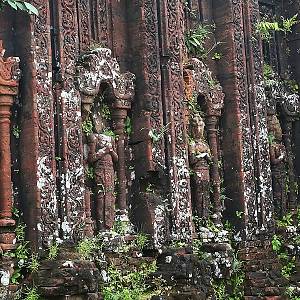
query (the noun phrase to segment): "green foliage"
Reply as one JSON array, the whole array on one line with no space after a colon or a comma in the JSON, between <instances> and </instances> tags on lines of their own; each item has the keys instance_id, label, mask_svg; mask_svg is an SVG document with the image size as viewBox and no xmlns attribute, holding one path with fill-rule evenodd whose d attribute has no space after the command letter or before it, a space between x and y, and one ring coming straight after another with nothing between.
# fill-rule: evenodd
<instances>
[{"instance_id":1,"label":"green foliage","mask_svg":"<svg viewBox=\"0 0 300 300\"><path fill-rule=\"evenodd\" d=\"M213 25L199 25L198 27L193 30L190 30L187 35L186 33L185 40L185 44L189 53L193 56L200 58L205 58L211 50L209 51L208 52L205 46L205 43L208 37L212 32L215 28L215 26Z\"/></svg>"},{"instance_id":2,"label":"green foliage","mask_svg":"<svg viewBox=\"0 0 300 300\"><path fill-rule=\"evenodd\" d=\"M79 242L79 243L77 247L77 251L84 260L89 260L93 258L93 255L96 250L102 248L100 244L99 246L97 242L95 239L91 238L86 238Z\"/></svg>"},{"instance_id":3,"label":"green foliage","mask_svg":"<svg viewBox=\"0 0 300 300\"><path fill-rule=\"evenodd\" d=\"M285 294L288 298L290 300L300 300L300 296L298 296L296 295L297 289L298 288L294 286L290 286L286 288Z\"/></svg>"},{"instance_id":4,"label":"green foliage","mask_svg":"<svg viewBox=\"0 0 300 300\"><path fill-rule=\"evenodd\" d=\"M131 119L128 115L125 120L125 133L129 136L131 135L133 130L132 125Z\"/></svg>"},{"instance_id":5,"label":"green foliage","mask_svg":"<svg viewBox=\"0 0 300 300\"><path fill-rule=\"evenodd\" d=\"M273 21L273 22L265 20L263 20L257 24L257 29L260 34L262 39L268 41L270 40L275 32L283 32L284 34L291 33L292 31L292 27L297 24L299 23L298 16L298 14L297 14L293 16L293 17L285 19L284 17L281 17L281 22L277 21Z\"/></svg>"},{"instance_id":6,"label":"green foliage","mask_svg":"<svg viewBox=\"0 0 300 300\"><path fill-rule=\"evenodd\" d=\"M104 135L111 137L115 139L117 136L111 129L106 129L101 133Z\"/></svg>"},{"instance_id":7,"label":"green foliage","mask_svg":"<svg viewBox=\"0 0 300 300\"><path fill-rule=\"evenodd\" d=\"M295 257L294 257L286 263L282 268L281 273L284 278L288 280L295 271L296 267L295 262Z\"/></svg>"},{"instance_id":8,"label":"green foliage","mask_svg":"<svg viewBox=\"0 0 300 300\"><path fill-rule=\"evenodd\" d=\"M268 141L270 145L274 144L275 140L275 135L273 133L269 133L268 136Z\"/></svg>"},{"instance_id":9,"label":"green foliage","mask_svg":"<svg viewBox=\"0 0 300 300\"><path fill-rule=\"evenodd\" d=\"M149 136L154 144L155 143L156 143L161 140L164 136L164 134L170 130L169 126L169 122L167 125L163 126L158 130L152 129L149 131Z\"/></svg>"},{"instance_id":10,"label":"green foliage","mask_svg":"<svg viewBox=\"0 0 300 300\"><path fill-rule=\"evenodd\" d=\"M263 73L264 79L269 79L273 78L275 74L273 69L272 66L271 66L268 64L264 63L263 66Z\"/></svg>"},{"instance_id":11,"label":"green foliage","mask_svg":"<svg viewBox=\"0 0 300 300\"><path fill-rule=\"evenodd\" d=\"M33 14L38 16L38 11L36 7L29 3L25 1L21 0L0 0L0 10L3 9L4 6L9 6L13 8L15 10L20 10L26 12L30 14Z\"/></svg>"},{"instance_id":12,"label":"green foliage","mask_svg":"<svg viewBox=\"0 0 300 300\"><path fill-rule=\"evenodd\" d=\"M134 270L120 270L113 266L108 267L108 282L102 286L104 300L138 300L145 299L148 293L150 287L146 283L147 279L157 270L156 262L148 264L142 264Z\"/></svg>"},{"instance_id":13,"label":"green foliage","mask_svg":"<svg viewBox=\"0 0 300 300\"><path fill-rule=\"evenodd\" d=\"M284 80L285 85L289 88L292 92L297 94L299 91L299 87L298 83L294 80L288 79L289 80Z\"/></svg>"},{"instance_id":14,"label":"green foliage","mask_svg":"<svg viewBox=\"0 0 300 300\"><path fill-rule=\"evenodd\" d=\"M55 242L52 242L49 248L48 258L49 260L53 260L57 258L59 249L59 245Z\"/></svg>"},{"instance_id":15,"label":"green foliage","mask_svg":"<svg viewBox=\"0 0 300 300\"><path fill-rule=\"evenodd\" d=\"M276 235L274 235L272 239L272 247L273 251L276 251L274 252L279 253L281 251L282 247L282 242L281 238Z\"/></svg>"},{"instance_id":16,"label":"green foliage","mask_svg":"<svg viewBox=\"0 0 300 300\"><path fill-rule=\"evenodd\" d=\"M129 225L127 221L117 220L114 222L113 231L121 235L125 235L128 230L128 227Z\"/></svg>"},{"instance_id":17,"label":"green foliage","mask_svg":"<svg viewBox=\"0 0 300 300\"><path fill-rule=\"evenodd\" d=\"M258 30L260 34L262 39L268 41L272 38L273 33L276 32L282 31L282 29L277 21L276 22L262 21L257 24L257 30Z\"/></svg>"},{"instance_id":18,"label":"green foliage","mask_svg":"<svg viewBox=\"0 0 300 300\"><path fill-rule=\"evenodd\" d=\"M298 16L298 14L295 15L290 18L284 19L286 18L282 17L282 25L283 31L286 33L284 34L288 33L291 33L292 31L292 27L297 24L299 23Z\"/></svg>"},{"instance_id":19,"label":"green foliage","mask_svg":"<svg viewBox=\"0 0 300 300\"><path fill-rule=\"evenodd\" d=\"M32 254L31 259L29 266L29 268L31 271L32 272L37 272L40 266L39 259L37 254Z\"/></svg>"},{"instance_id":20,"label":"green foliage","mask_svg":"<svg viewBox=\"0 0 300 300\"><path fill-rule=\"evenodd\" d=\"M41 300L41 298L36 287L32 287L31 289L27 289L26 293L25 291L25 296L24 300Z\"/></svg>"},{"instance_id":21,"label":"green foliage","mask_svg":"<svg viewBox=\"0 0 300 300\"><path fill-rule=\"evenodd\" d=\"M289 226L292 226L293 224L293 218L291 213L290 213L286 214L286 215L282 217L282 219L277 221L277 225L280 227L285 227L285 228Z\"/></svg>"},{"instance_id":22,"label":"green foliage","mask_svg":"<svg viewBox=\"0 0 300 300\"><path fill-rule=\"evenodd\" d=\"M85 171L87 178L91 179L92 181L95 177L95 170L93 166L87 166L85 169Z\"/></svg>"},{"instance_id":23,"label":"green foliage","mask_svg":"<svg viewBox=\"0 0 300 300\"><path fill-rule=\"evenodd\" d=\"M134 242L134 245L141 251L143 250L149 241L149 239L147 235L141 232L142 233L138 233Z\"/></svg>"},{"instance_id":24,"label":"green foliage","mask_svg":"<svg viewBox=\"0 0 300 300\"><path fill-rule=\"evenodd\" d=\"M100 108L101 117L106 120L111 120L111 112L109 106L105 103L101 103Z\"/></svg>"},{"instance_id":25,"label":"green foliage","mask_svg":"<svg viewBox=\"0 0 300 300\"><path fill-rule=\"evenodd\" d=\"M93 131L93 124L91 120L90 119L86 119L82 124L82 130L85 134L90 135Z\"/></svg>"},{"instance_id":26,"label":"green foliage","mask_svg":"<svg viewBox=\"0 0 300 300\"><path fill-rule=\"evenodd\" d=\"M237 218L242 219L242 218L244 214L244 212L242 211L236 211L235 213L237 217Z\"/></svg>"},{"instance_id":27,"label":"green foliage","mask_svg":"<svg viewBox=\"0 0 300 300\"><path fill-rule=\"evenodd\" d=\"M12 128L12 134L16 137L14 138L19 139L21 131L21 130L18 125L14 125Z\"/></svg>"},{"instance_id":28,"label":"green foliage","mask_svg":"<svg viewBox=\"0 0 300 300\"><path fill-rule=\"evenodd\" d=\"M212 55L212 59L215 60L220 60L222 58L222 54L218 52L216 52Z\"/></svg>"}]
</instances>

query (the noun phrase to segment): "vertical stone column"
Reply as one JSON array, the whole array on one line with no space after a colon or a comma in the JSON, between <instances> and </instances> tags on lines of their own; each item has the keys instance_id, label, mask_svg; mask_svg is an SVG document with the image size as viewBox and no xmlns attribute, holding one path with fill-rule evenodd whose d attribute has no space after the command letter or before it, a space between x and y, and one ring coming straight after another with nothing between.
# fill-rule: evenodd
<instances>
[{"instance_id":1,"label":"vertical stone column","mask_svg":"<svg viewBox=\"0 0 300 300\"><path fill-rule=\"evenodd\" d=\"M210 147L212 157L211 174L213 193L213 199L214 205L213 210L214 212L217 216L219 221L221 221L222 204L221 201L220 183L219 164L218 141L218 131L217 127L218 123L218 117L216 116L208 116L206 119L206 125L208 137L208 140Z\"/></svg>"},{"instance_id":2,"label":"vertical stone column","mask_svg":"<svg viewBox=\"0 0 300 300\"><path fill-rule=\"evenodd\" d=\"M112 115L114 131L117 136L117 141L118 165L117 169L118 181L117 209L118 208L117 214L122 215L127 215L127 185L125 159L125 136L124 132L125 126L125 120L127 116L127 111L130 107L126 107L118 105L120 103L115 103L113 112L112 110Z\"/></svg>"},{"instance_id":3,"label":"vertical stone column","mask_svg":"<svg viewBox=\"0 0 300 300\"><path fill-rule=\"evenodd\" d=\"M226 41L227 47L224 48L222 64L219 64L220 78L226 97L224 111L224 154L225 180L227 184L227 192L232 201L228 202L227 212L229 216L235 215L235 211L243 211L243 220L235 220L245 231L245 236L250 240L268 232L271 233L273 212L270 161L266 126L266 100L264 90L262 74L262 58L260 38L256 29L256 25L259 19L258 1L254 0L243 1L239 0L215 0L214 5L217 40Z\"/></svg>"},{"instance_id":4,"label":"vertical stone column","mask_svg":"<svg viewBox=\"0 0 300 300\"><path fill-rule=\"evenodd\" d=\"M0 41L0 172L1 176L0 185L0 246L2 250L10 250L15 248L14 243L15 234L12 229L16 222L12 218L12 207L13 203L12 194L11 171L10 135L10 125L11 109L14 97L18 94L18 80L16 70L18 70L18 59L10 57L4 60L4 54L5 52L2 45L2 41Z\"/></svg>"}]
</instances>

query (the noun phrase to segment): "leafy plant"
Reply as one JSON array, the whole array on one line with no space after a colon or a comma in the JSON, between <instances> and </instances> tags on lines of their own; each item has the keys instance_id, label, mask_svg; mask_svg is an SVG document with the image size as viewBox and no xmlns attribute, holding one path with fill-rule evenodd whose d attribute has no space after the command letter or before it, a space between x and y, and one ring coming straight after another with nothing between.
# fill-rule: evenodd
<instances>
[{"instance_id":1,"label":"leafy plant","mask_svg":"<svg viewBox=\"0 0 300 300\"><path fill-rule=\"evenodd\" d=\"M31 271L32 272L37 272L40 266L39 259L38 260L38 255L36 254L32 254L31 259L29 266L29 268Z\"/></svg>"},{"instance_id":2,"label":"leafy plant","mask_svg":"<svg viewBox=\"0 0 300 300\"><path fill-rule=\"evenodd\" d=\"M198 27L193 30L189 31L185 38L185 43L189 53L194 56L197 57L202 58L206 56L207 56L207 51L205 47L205 42L208 37L212 32L212 28L214 28L214 26L210 25L199 25Z\"/></svg>"},{"instance_id":3,"label":"leafy plant","mask_svg":"<svg viewBox=\"0 0 300 300\"><path fill-rule=\"evenodd\" d=\"M93 131L93 124L91 120L90 119L86 119L82 124L82 130L85 134L90 135Z\"/></svg>"},{"instance_id":4,"label":"leafy plant","mask_svg":"<svg viewBox=\"0 0 300 300\"><path fill-rule=\"evenodd\" d=\"M95 170L93 166L87 166L85 169L86 174L87 178L91 179L92 181L95 177Z\"/></svg>"},{"instance_id":5,"label":"leafy plant","mask_svg":"<svg viewBox=\"0 0 300 300\"><path fill-rule=\"evenodd\" d=\"M292 27L297 24L299 23L298 16L298 14L297 14L293 16L293 17L285 19L284 17L281 17L281 22L275 21L271 22L271 21L264 20L259 22L256 27L261 36L262 39L268 41L270 40L275 32L283 32L284 34L291 33L292 31Z\"/></svg>"},{"instance_id":6,"label":"leafy plant","mask_svg":"<svg viewBox=\"0 0 300 300\"><path fill-rule=\"evenodd\" d=\"M212 59L215 60L220 60L222 58L222 54L218 52L216 52L212 55Z\"/></svg>"},{"instance_id":7,"label":"leafy plant","mask_svg":"<svg viewBox=\"0 0 300 300\"><path fill-rule=\"evenodd\" d=\"M109 129L105 129L102 133L104 135L114 138L118 137L117 136L113 131Z\"/></svg>"},{"instance_id":8,"label":"leafy plant","mask_svg":"<svg viewBox=\"0 0 300 300\"><path fill-rule=\"evenodd\" d=\"M292 259L285 264L282 268L281 272L282 276L286 279L289 279L294 272L296 267L295 262L295 257L292 258Z\"/></svg>"},{"instance_id":9,"label":"leafy plant","mask_svg":"<svg viewBox=\"0 0 300 300\"><path fill-rule=\"evenodd\" d=\"M131 135L133 130L132 125L131 119L128 115L125 120L125 132L127 135Z\"/></svg>"},{"instance_id":10,"label":"leafy plant","mask_svg":"<svg viewBox=\"0 0 300 300\"><path fill-rule=\"evenodd\" d=\"M298 16L298 14L295 15L290 18L284 19L286 18L282 17L282 23L283 31L286 33L284 34L288 33L291 33L292 31L292 27L297 24L299 23Z\"/></svg>"},{"instance_id":11,"label":"leafy plant","mask_svg":"<svg viewBox=\"0 0 300 300\"><path fill-rule=\"evenodd\" d=\"M117 220L114 222L113 231L121 235L125 235L128 230L128 223L127 221Z\"/></svg>"},{"instance_id":12,"label":"leafy plant","mask_svg":"<svg viewBox=\"0 0 300 300\"><path fill-rule=\"evenodd\" d=\"M273 251L276 251L274 252L279 253L281 250L282 246L282 242L281 238L276 235L274 235L272 241L272 247Z\"/></svg>"},{"instance_id":13,"label":"leafy plant","mask_svg":"<svg viewBox=\"0 0 300 300\"><path fill-rule=\"evenodd\" d=\"M147 244L149 240L148 236L146 234L142 233L138 233L134 242L135 246L141 251L144 249Z\"/></svg>"},{"instance_id":14,"label":"leafy plant","mask_svg":"<svg viewBox=\"0 0 300 300\"><path fill-rule=\"evenodd\" d=\"M3 9L4 6L9 6L15 10L20 10L29 13L29 14L33 14L38 16L38 11L36 7L29 3L25 1L21 0L0 0L0 10Z\"/></svg>"},{"instance_id":15,"label":"leafy plant","mask_svg":"<svg viewBox=\"0 0 300 300\"><path fill-rule=\"evenodd\" d=\"M153 263L148 264L144 263L137 267L133 270L119 270L113 265L108 268L108 281L103 287L103 296L104 300L137 300L146 299L147 293L148 295L149 285L146 284L146 281L157 269L155 260Z\"/></svg>"},{"instance_id":16,"label":"leafy plant","mask_svg":"<svg viewBox=\"0 0 300 300\"><path fill-rule=\"evenodd\" d=\"M14 125L12 128L12 134L16 137L14 138L19 139L21 131L18 125Z\"/></svg>"},{"instance_id":17,"label":"leafy plant","mask_svg":"<svg viewBox=\"0 0 300 300\"><path fill-rule=\"evenodd\" d=\"M289 214L284 215L281 220L279 220L277 221L277 225L280 227L285 227L292 226L293 224L293 218L291 213L287 213Z\"/></svg>"},{"instance_id":18,"label":"leafy plant","mask_svg":"<svg viewBox=\"0 0 300 300\"><path fill-rule=\"evenodd\" d=\"M101 103L100 108L100 112L103 119L107 120L111 120L111 112L109 106L105 103Z\"/></svg>"},{"instance_id":19,"label":"leafy plant","mask_svg":"<svg viewBox=\"0 0 300 300\"><path fill-rule=\"evenodd\" d=\"M31 287L33 288L27 289L27 291L25 292L25 296L24 300L41 300L41 298L36 287Z\"/></svg>"},{"instance_id":20,"label":"leafy plant","mask_svg":"<svg viewBox=\"0 0 300 300\"><path fill-rule=\"evenodd\" d=\"M160 130L151 129L149 132L149 136L153 142L154 143L156 143L163 138L164 134L170 130L169 126L169 122L167 125L161 127Z\"/></svg>"},{"instance_id":21,"label":"leafy plant","mask_svg":"<svg viewBox=\"0 0 300 300\"><path fill-rule=\"evenodd\" d=\"M59 245L55 242L52 242L49 248L48 259L51 260L55 260L53 259L57 258L59 249Z\"/></svg>"},{"instance_id":22,"label":"leafy plant","mask_svg":"<svg viewBox=\"0 0 300 300\"><path fill-rule=\"evenodd\" d=\"M80 241L77 247L77 251L83 259L88 260L92 258L95 251L95 250L99 248L99 247L95 239L89 238L85 238L84 240Z\"/></svg>"}]
</instances>

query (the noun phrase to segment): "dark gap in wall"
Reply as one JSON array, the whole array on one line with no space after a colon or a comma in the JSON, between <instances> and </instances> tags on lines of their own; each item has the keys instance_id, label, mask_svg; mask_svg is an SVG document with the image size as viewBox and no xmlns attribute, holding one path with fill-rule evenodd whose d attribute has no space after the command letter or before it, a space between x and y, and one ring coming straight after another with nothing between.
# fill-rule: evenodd
<instances>
[{"instance_id":1,"label":"dark gap in wall","mask_svg":"<svg viewBox=\"0 0 300 300\"><path fill-rule=\"evenodd\" d=\"M50 22L51 46L52 64L53 82L52 80L53 88L53 100L54 105L53 109L54 115L54 132L55 148L56 170L56 194L58 206L58 214L61 215L62 211L61 202L62 188L62 181L60 177L60 170L62 169L63 163L62 159L63 155L62 138L62 119L61 114L62 114L60 102L59 98L57 97L59 88L60 88L62 82L61 67L61 62L60 51L61 53L59 38L59 16L58 5L56 0L50 0Z\"/></svg>"}]
</instances>

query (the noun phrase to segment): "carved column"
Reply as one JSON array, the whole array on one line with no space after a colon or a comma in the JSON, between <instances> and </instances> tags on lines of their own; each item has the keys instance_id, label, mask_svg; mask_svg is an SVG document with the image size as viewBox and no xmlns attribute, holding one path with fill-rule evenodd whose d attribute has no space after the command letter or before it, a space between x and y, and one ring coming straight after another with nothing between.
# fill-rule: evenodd
<instances>
[{"instance_id":1,"label":"carved column","mask_svg":"<svg viewBox=\"0 0 300 300\"><path fill-rule=\"evenodd\" d=\"M121 101L116 101L113 105L114 111L113 109L112 115L114 131L117 136L117 141L118 165L117 169L118 181L118 189L117 202L118 214L122 215L126 215L127 209L127 185L125 159L125 135L124 131L125 127L125 120L127 116L127 112L130 108L130 103L123 105Z\"/></svg>"},{"instance_id":2,"label":"carved column","mask_svg":"<svg viewBox=\"0 0 300 300\"><path fill-rule=\"evenodd\" d=\"M213 202L214 206L213 210L217 215L219 219L222 209L221 197L220 188L220 183L219 164L218 141L218 128L217 130L218 122L218 117L213 115L212 116L208 116L206 119L206 129L207 127L208 140L210 147L212 158L211 170L211 174L213 193Z\"/></svg>"},{"instance_id":3,"label":"carved column","mask_svg":"<svg viewBox=\"0 0 300 300\"><path fill-rule=\"evenodd\" d=\"M10 57L4 60L4 54L5 52L2 45L2 41L0 41L0 172L1 176L0 185L0 247L4 250L9 250L15 248L14 243L15 235L11 229L11 227L15 225L15 221L12 218L12 201L11 164L10 141L10 125L11 109L14 97L18 94L18 80L15 72L18 68L18 59Z\"/></svg>"}]
</instances>

